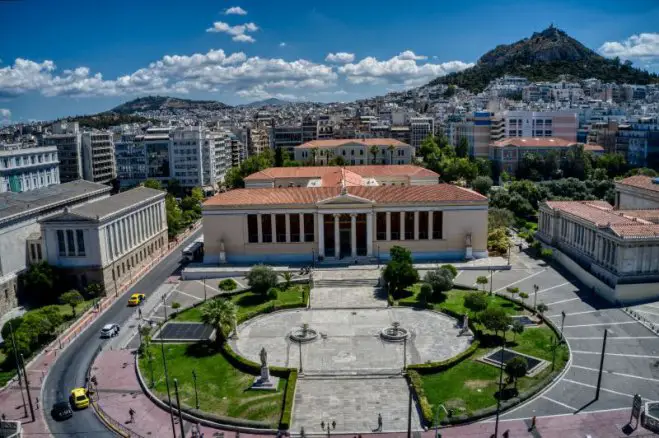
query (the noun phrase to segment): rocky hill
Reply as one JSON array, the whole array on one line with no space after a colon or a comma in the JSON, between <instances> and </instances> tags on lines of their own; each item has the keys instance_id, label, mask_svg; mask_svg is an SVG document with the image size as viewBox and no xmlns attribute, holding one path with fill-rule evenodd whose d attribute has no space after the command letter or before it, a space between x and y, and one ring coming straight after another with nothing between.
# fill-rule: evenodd
<instances>
[{"instance_id":1,"label":"rocky hill","mask_svg":"<svg viewBox=\"0 0 659 438\"><path fill-rule=\"evenodd\" d=\"M215 111L229 108L229 106L221 102L215 101L207 101L183 99L164 96L147 96L138 98L120 105L110 110L110 112L121 114L131 114L136 112L153 111L161 111L181 109L192 110L202 110Z\"/></svg>"},{"instance_id":2,"label":"rocky hill","mask_svg":"<svg viewBox=\"0 0 659 438\"><path fill-rule=\"evenodd\" d=\"M506 75L522 76L532 81L558 81L563 75L575 79L595 78L608 82L642 84L659 82L657 75L632 67L631 62L622 62L618 59L610 59L603 57L557 28L551 26L543 31L509 45L500 45L483 55L475 66L458 73L453 73L433 80L429 85L442 84L453 84L474 92L481 92L490 81Z\"/></svg>"}]
</instances>

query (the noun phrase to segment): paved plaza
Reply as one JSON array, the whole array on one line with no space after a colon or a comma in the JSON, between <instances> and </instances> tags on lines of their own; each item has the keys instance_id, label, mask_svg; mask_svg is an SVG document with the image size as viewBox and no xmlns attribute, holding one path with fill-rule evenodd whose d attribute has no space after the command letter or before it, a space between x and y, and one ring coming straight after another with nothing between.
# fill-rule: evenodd
<instances>
[{"instance_id":1,"label":"paved plaza","mask_svg":"<svg viewBox=\"0 0 659 438\"><path fill-rule=\"evenodd\" d=\"M376 287L368 286L364 287L360 286L352 286L350 287L342 286L340 287L332 287L314 288L311 296L311 300L310 304L312 308L316 309L325 308L330 309L371 308L387 308L387 295L385 290Z\"/></svg>"},{"instance_id":2,"label":"paved plaza","mask_svg":"<svg viewBox=\"0 0 659 438\"><path fill-rule=\"evenodd\" d=\"M411 332L407 347L407 363L418 363L445 360L467 349L472 338L468 336L459 336L456 320L439 313L408 308L334 310L326 309L294 310L265 315L246 322L238 328L238 340L231 340L236 353L258 362L262 346L267 350L269 363L280 366L299 367L299 345L289 340L288 336L291 331L305 323L321 334L317 340L302 345L302 364L305 373L333 373L347 371L365 373L400 372L403 367L403 343L384 342L380 337L380 331L396 321Z\"/></svg>"}]
</instances>

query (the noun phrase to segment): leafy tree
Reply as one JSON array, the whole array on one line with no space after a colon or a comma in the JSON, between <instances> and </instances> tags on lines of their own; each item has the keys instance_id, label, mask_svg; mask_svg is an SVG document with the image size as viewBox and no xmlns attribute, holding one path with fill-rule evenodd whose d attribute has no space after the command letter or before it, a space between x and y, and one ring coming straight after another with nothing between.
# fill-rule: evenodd
<instances>
[{"instance_id":1,"label":"leafy tree","mask_svg":"<svg viewBox=\"0 0 659 438\"><path fill-rule=\"evenodd\" d=\"M634 168L636 169L632 169L624 176L631 176L640 175L654 177L658 177L659 173L655 170L650 168Z\"/></svg>"},{"instance_id":2,"label":"leafy tree","mask_svg":"<svg viewBox=\"0 0 659 438\"><path fill-rule=\"evenodd\" d=\"M433 291L433 296L436 301L438 301L444 292L451 290L453 287L453 280L454 276L451 270L441 267L440 268L427 272L424 277L424 282L430 285Z\"/></svg>"},{"instance_id":3,"label":"leafy tree","mask_svg":"<svg viewBox=\"0 0 659 438\"><path fill-rule=\"evenodd\" d=\"M488 229L491 230L499 228L506 228L510 227L513 223L514 219L514 214L510 210L503 208L489 208L488 213Z\"/></svg>"},{"instance_id":4,"label":"leafy tree","mask_svg":"<svg viewBox=\"0 0 659 438\"><path fill-rule=\"evenodd\" d=\"M31 298L37 300L43 300L43 297L50 294L55 295L53 292L59 280L59 276L56 269L45 261L30 265L26 272L22 276L25 292Z\"/></svg>"},{"instance_id":5,"label":"leafy tree","mask_svg":"<svg viewBox=\"0 0 659 438\"><path fill-rule=\"evenodd\" d=\"M14 342L12 343L9 337L5 339L4 349L6 357L14 357L14 355L19 356L22 354L28 357L32 350L32 343L30 338L25 331L21 330L22 331L15 331ZM14 343L15 343L16 347L14 351Z\"/></svg>"},{"instance_id":6,"label":"leafy tree","mask_svg":"<svg viewBox=\"0 0 659 438\"><path fill-rule=\"evenodd\" d=\"M390 154L390 160L389 164L393 164L394 158L394 152L396 149L397 148L393 145L389 145L387 148L387 149Z\"/></svg>"},{"instance_id":7,"label":"leafy tree","mask_svg":"<svg viewBox=\"0 0 659 438\"><path fill-rule=\"evenodd\" d=\"M87 296L92 298L97 297L103 296L105 295L105 291L103 285L100 283L91 283L86 287L85 292Z\"/></svg>"},{"instance_id":8,"label":"leafy tree","mask_svg":"<svg viewBox=\"0 0 659 438\"><path fill-rule=\"evenodd\" d=\"M506 230L502 228L498 228L488 232L488 250L492 253L502 255L507 254L509 248L509 244L510 240L506 233Z\"/></svg>"},{"instance_id":9,"label":"leafy tree","mask_svg":"<svg viewBox=\"0 0 659 438\"><path fill-rule=\"evenodd\" d=\"M227 335L236 324L237 312L237 308L234 303L229 300L223 299L214 299L207 302L201 307L201 320L202 322L211 326L216 330L216 342L220 345L225 342Z\"/></svg>"},{"instance_id":10,"label":"leafy tree","mask_svg":"<svg viewBox=\"0 0 659 438\"><path fill-rule=\"evenodd\" d=\"M344 157L340 155L338 155L329 160L328 165L333 166L343 166L347 165L347 163Z\"/></svg>"},{"instance_id":11,"label":"leafy tree","mask_svg":"<svg viewBox=\"0 0 659 438\"><path fill-rule=\"evenodd\" d=\"M411 251L406 248L401 246L395 245L390 250L390 257L392 261L403 262L412 264L412 258Z\"/></svg>"},{"instance_id":12,"label":"leafy tree","mask_svg":"<svg viewBox=\"0 0 659 438\"><path fill-rule=\"evenodd\" d=\"M60 296L60 300L62 304L67 304L71 306L73 317L77 316L76 315L76 306L84 301L84 297L76 290L71 290L66 292Z\"/></svg>"},{"instance_id":13,"label":"leafy tree","mask_svg":"<svg viewBox=\"0 0 659 438\"><path fill-rule=\"evenodd\" d=\"M472 181L472 185L473 189L482 194L487 196L493 184L492 179L488 176L478 176Z\"/></svg>"},{"instance_id":14,"label":"leafy tree","mask_svg":"<svg viewBox=\"0 0 659 438\"><path fill-rule=\"evenodd\" d=\"M542 302L538 304L536 308L537 312L541 315L544 315L544 311L545 312L549 310L549 307L545 304Z\"/></svg>"},{"instance_id":15,"label":"leafy tree","mask_svg":"<svg viewBox=\"0 0 659 438\"><path fill-rule=\"evenodd\" d=\"M274 160L274 166L277 167L283 167L284 161L283 150L280 146L279 148L275 149Z\"/></svg>"},{"instance_id":16,"label":"leafy tree","mask_svg":"<svg viewBox=\"0 0 659 438\"><path fill-rule=\"evenodd\" d=\"M246 277L248 284L255 293L265 295L271 287L275 287L277 284L277 275L272 268L261 264L259 264L251 268Z\"/></svg>"},{"instance_id":17,"label":"leafy tree","mask_svg":"<svg viewBox=\"0 0 659 438\"><path fill-rule=\"evenodd\" d=\"M160 181L153 179L148 179L143 182L144 187L145 187L158 190L163 190L162 184Z\"/></svg>"},{"instance_id":18,"label":"leafy tree","mask_svg":"<svg viewBox=\"0 0 659 438\"><path fill-rule=\"evenodd\" d=\"M488 307L489 303L488 297L485 292L476 292L467 294L464 299L464 306L468 309L474 312L480 312L484 310Z\"/></svg>"},{"instance_id":19,"label":"leafy tree","mask_svg":"<svg viewBox=\"0 0 659 438\"><path fill-rule=\"evenodd\" d=\"M488 278L485 276L478 276L476 280L476 283L482 286L482 289L484 293L485 291L485 287L488 283Z\"/></svg>"},{"instance_id":20,"label":"leafy tree","mask_svg":"<svg viewBox=\"0 0 659 438\"><path fill-rule=\"evenodd\" d=\"M612 154L607 153L600 156L595 159L595 166L599 169L603 169L606 173L607 177L611 179L626 173L628 167L624 155L618 153Z\"/></svg>"},{"instance_id":21,"label":"leafy tree","mask_svg":"<svg viewBox=\"0 0 659 438\"><path fill-rule=\"evenodd\" d=\"M566 177L574 177L581 180L587 179L592 169L592 163L593 159L591 153L585 151L583 144L579 144L570 148L567 153L562 167L563 173Z\"/></svg>"},{"instance_id":22,"label":"leafy tree","mask_svg":"<svg viewBox=\"0 0 659 438\"><path fill-rule=\"evenodd\" d=\"M15 333L21 325L23 321L23 316L19 316L9 320L3 325L0 333L6 345L7 345L7 342L10 342L10 333L12 328Z\"/></svg>"},{"instance_id":23,"label":"leafy tree","mask_svg":"<svg viewBox=\"0 0 659 438\"><path fill-rule=\"evenodd\" d=\"M372 145L369 149L369 151L373 158L372 159L372 164L376 164L376 159L379 152L379 150L378 146L374 145Z\"/></svg>"},{"instance_id":24,"label":"leafy tree","mask_svg":"<svg viewBox=\"0 0 659 438\"><path fill-rule=\"evenodd\" d=\"M440 266L440 269L448 271L452 280L458 275L458 271L456 267L454 265L450 264L445 264Z\"/></svg>"},{"instance_id":25,"label":"leafy tree","mask_svg":"<svg viewBox=\"0 0 659 438\"><path fill-rule=\"evenodd\" d=\"M515 390L517 389L517 385L518 379L524 377L528 370L528 363L525 357L517 356L506 362L504 371L514 383Z\"/></svg>"},{"instance_id":26,"label":"leafy tree","mask_svg":"<svg viewBox=\"0 0 659 438\"><path fill-rule=\"evenodd\" d=\"M237 283L232 279L230 277L219 282L218 286L221 290L226 291L231 291L236 289L237 287Z\"/></svg>"},{"instance_id":27,"label":"leafy tree","mask_svg":"<svg viewBox=\"0 0 659 438\"><path fill-rule=\"evenodd\" d=\"M230 168L225 177L225 183L228 188L240 188L244 187L244 182L243 178L251 174L269 167L272 167L274 163L274 158L272 150L268 149L260 153L249 157L238 166Z\"/></svg>"},{"instance_id":28,"label":"leafy tree","mask_svg":"<svg viewBox=\"0 0 659 438\"><path fill-rule=\"evenodd\" d=\"M515 297L513 296L520 292L518 287L514 287L510 286L512 287L507 287L507 293L508 291L511 295L511 299Z\"/></svg>"},{"instance_id":29,"label":"leafy tree","mask_svg":"<svg viewBox=\"0 0 659 438\"><path fill-rule=\"evenodd\" d=\"M440 163L440 176L444 181L449 182L457 181L461 179L469 183L475 179L478 175L478 168L475 163L474 163L467 158L456 158L446 157L447 153L444 151L444 157ZM450 151L454 149L447 146L446 150Z\"/></svg>"},{"instance_id":30,"label":"leafy tree","mask_svg":"<svg viewBox=\"0 0 659 438\"><path fill-rule=\"evenodd\" d=\"M191 196L187 196L181 200L180 208L184 211L190 211L199 216L200 218L202 208L199 200Z\"/></svg>"},{"instance_id":31,"label":"leafy tree","mask_svg":"<svg viewBox=\"0 0 659 438\"><path fill-rule=\"evenodd\" d=\"M512 323L512 319L505 312L501 307L489 307L478 314L478 319L480 322L486 329L494 332L497 337L499 332L505 333Z\"/></svg>"},{"instance_id":32,"label":"leafy tree","mask_svg":"<svg viewBox=\"0 0 659 438\"><path fill-rule=\"evenodd\" d=\"M287 271L282 274L282 278L284 279L284 290L286 290L290 288L291 283L293 276L291 272Z\"/></svg>"},{"instance_id":33,"label":"leafy tree","mask_svg":"<svg viewBox=\"0 0 659 438\"><path fill-rule=\"evenodd\" d=\"M423 283L420 288L419 294L418 297L419 301L425 306L430 302L432 301L433 292L432 288L429 284L425 283Z\"/></svg>"},{"instance_id":34,"label":"leafy tree","mask_svg":"<svg viewBox=\"0 0 659 438\"><path fill-rule=\"evenodd\" d=\"M529 298L529 295L525 292L519 292L519 297L521 298L523 303L525 303L525 300Z\"/></svg>"},{"instance_id":35,"label":"leafy tree","mask_svg":"<svg viewBox=\"0 0 659 438\"><path fill-rule=\"evenodd\" d=\"M194 199L199 203L203 202L204 198L204 194L201 188L199 187L193 187L191 190L190 196Z\"/></svg>"},{"instance_id":36,"label":"leafy tree","mask_svg":"<svg viewBox=\"0 0 659 438\"><path fill-rule=\"evenodd\" d=\"M179 234L184 228L183 219L183 212L173 195L168 194L165 199L166 213L168 229L168 234L170 238L172 238Z\"/></svg>"},{"instance_id":37,"label":"leafy tree","mask_svg":"<svg viewBox=\"0 0 659 438\"><path fill-rule=\"evenodd\" d=\"M419 281L419 276L418 272L411 263L405 261L391 260L386 266L383 272L383 276L387 284L389 292L396 298L399 297L403 290Z\"/></svg>"},{"instance_id":38,"label":"leafy tree","mask_svg":"<svg viewBox=\"0 0 659 438\"><path fill-rule=\"evenodd\" d=\"M467 138L463 136L462 135L459 139L458 144L455 149L457 157L461 158L465 158L468 157L469 153L469 144Z\"/></svg>"},{"instance_id":39,"label":"leafy tree","mask_svg":"<svg viewBox=\"0 0 659 438\"><path fill-rule=\"evenodd\" d=\"M513 322L511 329L514 335L513 338L513 342L515 341L517 333L518 334L522 334L525 328L524 324L520 321L518 319L514 319Z\"/></svg>"}]
</instances>

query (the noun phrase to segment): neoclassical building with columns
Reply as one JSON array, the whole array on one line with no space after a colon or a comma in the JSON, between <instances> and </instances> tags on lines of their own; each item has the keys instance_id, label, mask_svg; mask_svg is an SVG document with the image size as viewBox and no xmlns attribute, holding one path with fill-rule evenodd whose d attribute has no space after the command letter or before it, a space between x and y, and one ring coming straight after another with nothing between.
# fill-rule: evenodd
<instances>
[{"instance_id":1,"label":"neoclassical building with columns","mask_svg":"<svg viewBox=\"0 0 659 438\"><path fill-rule=\"evenodd\" d=\"M205 244L204 262L208 264L303 263L344 260L354 261L387 260L391 246L399 245L407 247L415 260L460 260L487 257L487 223L488 199L473 191L449 184L351 186L344 183L323 187L297 187L237 189L215 195L203 204L203 225Z\"/></svg>"}]
</instances>

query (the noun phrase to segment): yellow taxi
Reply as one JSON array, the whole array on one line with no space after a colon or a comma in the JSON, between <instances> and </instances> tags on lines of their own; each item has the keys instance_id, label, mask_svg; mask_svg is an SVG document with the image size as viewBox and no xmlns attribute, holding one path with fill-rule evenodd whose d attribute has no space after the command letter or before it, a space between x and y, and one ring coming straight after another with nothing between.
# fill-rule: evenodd
<instances>
[{"instance_id":1,"label":"yellow taxi","mask_svg":"<svg viewBox=\"0 0 659 438\"><path fill-rule=\"evenodd\" d=\"M142 294L136 293L131 295L128 301L128 306L136 306L140 304L145 298L145 294Z\"/></svg>"},{"instance_id":2,"label":"yellow taxi","mask_svg":"<svg viewBox=\"0 0 659 438\"><path fill-rule=\"evenodd\" d=\"M78 409L84 409L88 407L90 402L85 389L83 388L76 388L71 391L70 399L73 406Z\"/></svg>"}]
</instances>

